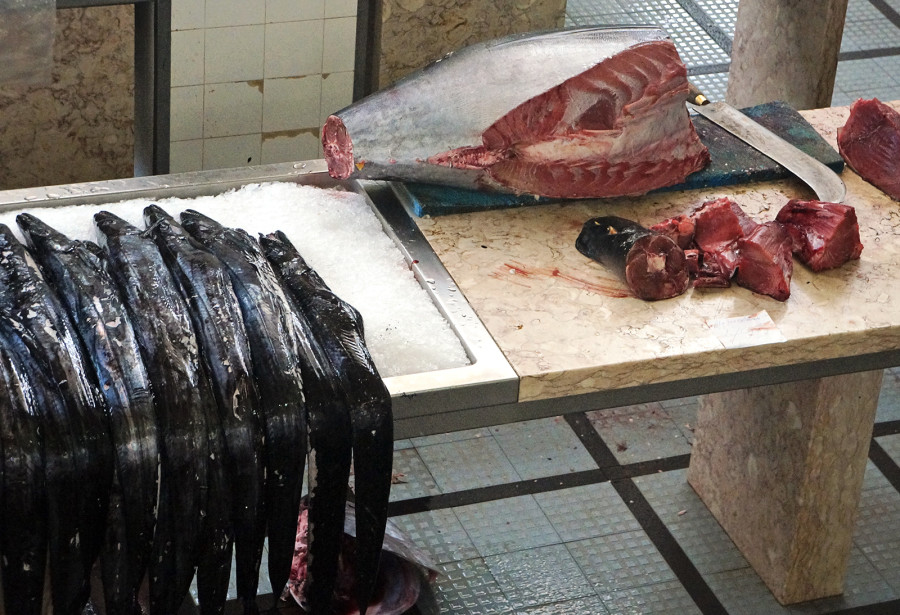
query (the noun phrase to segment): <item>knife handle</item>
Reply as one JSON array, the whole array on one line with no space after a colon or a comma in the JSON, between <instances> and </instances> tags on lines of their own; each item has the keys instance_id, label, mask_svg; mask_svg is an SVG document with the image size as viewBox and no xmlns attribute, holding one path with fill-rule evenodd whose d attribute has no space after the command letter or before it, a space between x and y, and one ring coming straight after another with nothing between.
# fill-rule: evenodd
<instances>
[{"instance_id":1,"label":"knife handle","mask_svg":"<svg viewBox=\"0 0 900 615\"><path fill-rule=\"evenodd\" d=\"M689 88L688 101L696 105L704 105L710 102L708 98L691 82L688 82Z\"/></svg>"}]
</instances>

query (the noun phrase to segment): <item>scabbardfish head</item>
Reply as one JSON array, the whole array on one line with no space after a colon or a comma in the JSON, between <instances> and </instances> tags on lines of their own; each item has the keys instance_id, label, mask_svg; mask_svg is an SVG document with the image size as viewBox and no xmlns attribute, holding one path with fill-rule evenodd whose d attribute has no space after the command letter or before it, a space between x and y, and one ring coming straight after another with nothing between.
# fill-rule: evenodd
<instances>
[{"instance_id":1,"label":"scabbardfish head","mask_svg":"<svg viewBox=\"0 0 900 615\"><path fill-rule=\"evenodd\" d=\"M220 236L225 233L225 227L213 219L195 210L187 209L180 214L181 223L185 230L198 239L202 240Z\"/></svg>"},{"instance_id":2,"label":"scabbardfish head","mask_svg":"<svg viewBox=\"0 0 900 615\"><path fill-rule=\"evenodd\" d=\"M140 235L143 231L123 219L108 211L103 210L94 214L94 219L95 223L103 235L108 237L120 235Z\"/></svg>"},{"instance_id":3,"label":"scabbardfish head","mask_svg":"<svg viewBox=\"0 0 900 615\"><path fill-rule=\"evenodd\" d=\"M16 218L16 222L22 231L29 246L37 250L61 251L70 250L75 243L67 237L33 215L28 213L21 213Z\"/></svg>"},{"instance_id":4,"label":"scabbardfish head","mask_svg":"<svg viewBox=\"0 0 900 615\"><path fill-rule=\"evenodd\" d=\"M280 266L286 263L293 261L304 269L308 269L308 267L297 250L282 231L275 231L277 232L266 234L260 234L259 240L266 258L275 265Z\"/></svg>"},{"instance_id":5,"label":"scabbardfish head","mask_svg":"<svg viewBox=\"0 0 900 615\"><path fill-rule=\"evenodd\" d=\"M166 211L156 204L152 204L143 209L143 216L145 223L148 227L158 224L161 222L174 223L175 221L173 217L169 215Z\"/></svg>"}]
</instances>

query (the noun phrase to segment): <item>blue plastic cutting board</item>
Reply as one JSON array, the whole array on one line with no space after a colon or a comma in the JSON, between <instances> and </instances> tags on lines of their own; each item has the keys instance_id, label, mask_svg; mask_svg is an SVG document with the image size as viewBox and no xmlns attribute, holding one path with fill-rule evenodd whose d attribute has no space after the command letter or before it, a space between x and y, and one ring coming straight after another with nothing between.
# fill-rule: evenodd
<instances>
[{"instance_id":1,"label":"blue plastic cutting board","mask_svg":"<svg viewBox=\"0 0 900 615\"><path fill-rule=\"evenodd\" d=\"M662 189L661 191L724 186L787 178L792 175L783 167L701 116L692 118L699 137L709 150L712 161L706 168L689 176L684 183ZM521 206L560 201L529 196L492 193L426 184L408 183L406 187L410 195L413 208L417 216L450 214ZM840 156L798 112L783 102L773 102L741 110L747 115L768 128L803 151L819 160L838 173L843 170L844 163Z\"/></svg>"}]
</instances>

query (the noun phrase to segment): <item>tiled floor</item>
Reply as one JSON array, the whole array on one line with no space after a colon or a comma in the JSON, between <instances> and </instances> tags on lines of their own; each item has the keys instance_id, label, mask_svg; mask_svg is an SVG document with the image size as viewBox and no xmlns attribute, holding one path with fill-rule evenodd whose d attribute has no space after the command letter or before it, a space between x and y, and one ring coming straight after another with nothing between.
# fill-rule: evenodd
<instances>
[{"instance_id":1,"label":"tiled floor","mask_svg":"<svg viewBox=\"0 0 900 615\"><path fill-rule=\"evenodd\" d=\"M398 482L392 492L392 519L435 559L442 573L415 613L559 615L743 614L900 613L900 433L900 367L886 370L844 595L782 608L685 481L698 400L694 397L396 442L394 464Z\"/></svg>"},{"instance_id":2,"label":"tiled floor","mask_svg":"<svg viewBox=\"0 0 900 615\"><path fill-rule=\"evenodd\" d=\"M723 100L726 89L730 54L738 5L738 0L567 0L567 25L655 24L664 27L674 40L694 82L712 100ZM847 105L860 97L893 100L900 99L900 0L849 0L832 102L833 106Z\"/></svg>"}]
</instances>

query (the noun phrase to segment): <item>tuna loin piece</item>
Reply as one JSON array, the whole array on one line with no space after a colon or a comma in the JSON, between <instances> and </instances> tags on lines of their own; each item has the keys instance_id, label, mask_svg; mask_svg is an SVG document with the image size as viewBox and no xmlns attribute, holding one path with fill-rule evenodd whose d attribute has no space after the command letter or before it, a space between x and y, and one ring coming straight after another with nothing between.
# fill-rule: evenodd
<instances>
[{"instance_id":1,"label":"tuna loin piece","mask_svg":"<svg viewBox=\"0 0 900 615\"><path fill-rule=\"evenodd\" d=\"M867 100L860 99L853 103L850 109L850 115L845 125L837 130L837 140L840 153L846 162L863 178L896 200L900 200L900 113L877 99Z\"/></svg>"},{"instance_id":2,"label":"tuna loin piece","mask_svg":"<svg viewBox=\"0 0 900 615\"><path fill-rule=\"evenodd\" d=\"M799 260L816 272L841 266L848 261L860 258L863 247L860 241L859 228L854 207L846 205L816 201L806 201L795 199L788 202L777 214L776 221L782 223L791 236L793 244L793 251Z\"/></svg>"},{"instance_id":3,"label":"tuna loin piece","mask_svg":"<svg viewBox=\"0 0 900 615\"><path fill-rule=\"evenodd\" d=\"M465 48L330 116L323 129L323 147L331 176L338 178L394 179L563 198L602 197L640 194L679 182L708 163L709 155L697 136L683 102L689 89L685 69L672 42L657 28L635 27L631 28L585 28L535 35L518 35Z\"/></svg>"},{"instance_id":4,"label":"tuna loin piece","mask_svg":"<svg viewBox=\"0 0 900 615\"><path fill-rule=\"evenodd\" d=\"M667 299L682 294L687 288L690 282L684 251L668 236L649 230L630 220L613 216L589 219L584 225L576 241L576 248L584 255L597 261L616 272L627 284L630 290L638 297L645 300Z\"/></svg>"},{"instance_id":5,"label":"tuna loin piece","mask_svg":"<svg viewBox=\"0 0 900 615\"><path fill-rule=\"evenodd\" d=\"M792 244L791 237L779 222L768 222L759 225L746 236L738 239L736 243L737 261L737 271L734 279L738 284L754 292L767 295L779 301L786 301L790 295L790 281L792 276L793 264L791 252Z\"/></svg>"}]
</instances>

